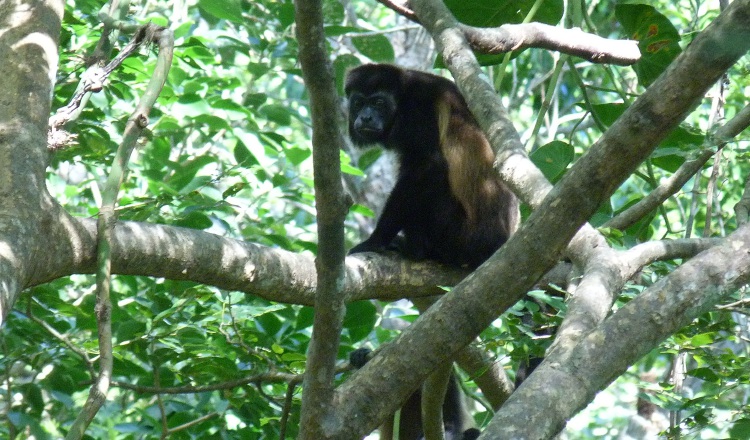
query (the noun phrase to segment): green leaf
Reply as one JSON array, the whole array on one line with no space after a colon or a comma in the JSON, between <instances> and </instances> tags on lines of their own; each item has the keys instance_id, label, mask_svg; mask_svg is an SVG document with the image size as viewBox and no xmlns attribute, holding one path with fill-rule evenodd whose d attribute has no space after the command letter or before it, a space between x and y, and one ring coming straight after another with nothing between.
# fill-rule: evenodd
<instances>
[{"instance_id":1,"label":"green leaf","mask_svg":"<svg viewBox=\"0 0 750 440\"><path fill-rule=\"evenodd\" d=\"M146 330L146 326L144 323L133 320L127 320L129 321L120 322L112 325L116 328L115 335L118 344L129 341L137 335L144 333Z\"/></svg>"},{"instance_id":2,"label":"green leaf","mask_svg":"<svg viewBox=\"0 0 750 440\"><path fill-rule=\"evenodd\" d=\"M278 18L282 28L286 28L294 24L295 20L295 10L293 2L282 2L279 8L276 12L276 17Z\"/></svg>"},{"instance_id":3,"label":"green leaf","mask_svg":"<svg viewBox=\"0 0 750 440\"><path fill-rule=\"evenodd\" d=\"M239 165L247 167L258 164L259 163L255 157L245 145L243 142L238 141L233 149L233 153L235 160Z\"/></svg>"},{"instance_id":4,"label":"green leaf","mask_svg":"<svg viewBox=\"0 0 750 440\"><path fill-rule=\"evenodd\" d=\"M274 104L266 105L260 108L260 113L264 116L269 120L283 126L288 126L291 122L291 116L289 110L285 106Z\"/></svg>"},{"instance_id":5,"label":"green leaf","mask_svg":"<svg viewBox=\"0 0 750 440\"><path fill-rule=\"evenodd\" d=\"M230 129L230 125L228 123L226 119L213 115L205 114L194 117L194 121L198 124L205 125L210 129L210 132L215 133L222 130L226 130Z\"/></svg>"},{"instance_id":6,"label":"green leaf","mask_svg":"<svg viewBox=\"0 0 750 440\"><path fill-rule=\"evenodd\" d=\"M351 40L355 47L364 55L376 62L393 62L395 55L393 48L389 40L384 35L378 34L374 34L370 35L352 36Z\"/></svg>"},{"instance_id":7,"label":"green leaf","mask_svg":"<svg viewBox=\"0 0 750 440\"><path fill-rule=\"evenodd\" d=\"M616 5L614 13L630 38L638 41L642 57L633 67L638 77L640 84L646 87L654 81L676 57L681 51L679 44L680 38L679 33L668 19L649 4L636 1L626 3L621 2Z\"/></svg>"},{"instance_id":8,"label":"green leaf","mask_svg":"<svg viewBox=\"0 0 750 440\"><path fill-rule=\"evenodd\" d=\"M325 18L325 23L339 23L343 22L346 17L346 13L342 2L338 1L323 1L323 14Z\"/></svg>"},{"instance_id":9,"label":"green leaf","mask_svg":"<svg viewBox=\"0 0 750 440\"><path fill-rule=\"evenodd\" d=\"M310 157L312 153L310 149L301 148L297 147L292 147L284 150L285 155L293 165L298 165Z\"/></svg>"},{"instance_id":10,"label":"green leaf","mask_svg":"<svg viewBox=\"0 0 750 440\"><path fill-rule=\"evenodd\" d=\"M357 342L367 337L373 329L377 320L377 311L374 305L369 301L356 301L347 305L347 309L343 324L344 328L348 329L350 337L352 342Z\"/></svg>"},{"instance_id":11,"label":"green leaf","mask_svg":"<svg viewBox=\"0 0 750 440\"><path fill-rule=\"evenodd\" d=\"M689 126L683 124L674 129L660 144L658 148L651 155L652 163L659 168L672 172L676 171L692 153L694 151L701 146L705 138L705 134ZM607 103L605 104L597 104L592 107L592 110L598 120L602 122L605 126L610 126L627 110L628 105L621 103Z\"/></svg>"},{"instance_id":12,"label":"green leaf","mask_svg":"<svg viewBox=\"0 0 750 440\"><path fill-rule=\"evenodd\" d=\"M540 301L556 309L561 310L566 310L566 305L564 301L561 297L549 295L545 291L539 290L533 290L528 293L528 295L539 301ZM526 307L529 307L528 302Z\"/></svg>"},{"instance_id":13,"label":"green leaf","mask_svg":"<svg viewBox=\"0 0 750 440\"><path fill-rule=\"evenodd\" d=\"M50 438L47 432L39 423L39 419L20 412L13 411L9 411L7 415L8 420L17 428L25 434L28 427L28 432L33 438L44 439Z\"/></svg>"},{"instance_id":14,"label":"green leaf","mask_svg":"<svg viewBox=\"0 0 750 440\"><path fill-rule=\"evenodd\" d=\"M344 84L346 73L352 68L361 64L360 59L351 54L345 54L335 58L333 65L337 90L340 95L344 96Z\"/></svg>"},{"instance_id":15,"label":"green leaf","mask_svg":"<svg viewBox=\"0 0 750 440\"><path fill-rule=\"evenodd\" d=\"M212 221L205 213L197 211L193 211L178 219L173 223L174 225L194 229L201 230L209 228L213 225Z\"/></svg>"},{"instance_id":16,"label":"green leaf","mask_svg":"<svg viewBox=\"0 0 750 440\"><path fill-rule=\"evenodd\" d=\"M307 358L306 357L303 353L287 352L286 352L282 354L281 359L286 362L288 363L295 362L305 362Z\"/></svg>"},{"instance_id":17,"label":"green leaf","mask_svg":"<svg viewBox=\"0 0 750 440\"><path fill-rule=\"evenodd\" d=\"M735 422L729 431L729 438L736 440L743 440L750 439L750 419L744 418L746 419L741 419Z\"/></svg>"},{"instance_id":18,"label":"green leaf","mask_svg":"<svg viewBox=\"0 0 750 440\"><path fill-rule=\"evenodd\" d=\"M705 367L703 368L697 368L686 371L689 376L695 377L708 382L715 383L720 383L720 379L718 375L710 368Z\"/></svg>"},{"instance_id":19,"label":"green leaf","mask_svg":"<svg viewBox=\"0 0 750 440\"><path fill-rule=\"evenodd\" d=\"M365 176L361 169L355 167L351 165L351 159L347 153L342 150L340 153L341 171L344 173L357 176Z\"/></svg>"},{"instance_id":20,"label":"green leaf","mask_svg":"<svg viewBox=\"0 0 750 440\"><path fill-rule=\"evenodd\" d=\"M245 107L234 101L229 99L219 99L211 102L211 108L223 110L227 112L233 116L239 118L247 118L252 116L252 113L245 108Z\"/></svg>"},{"instance_id":21,"label":"green leaf","mask_svg":"<svg viewBox=\"0 0 750 440\"><path fill-rule=\"evenodd\" d=\"M540 147L533 152L530 157L532 161L542 172L549 181L554 183L563 175L569 164L573 161L574 155L574 150L573 146L565 142L559 141L553 141Z\"/></svg>"},{"instance_id":22,"label":"green leaf","mask_svg":"<svg viewBox=\"0 0 750 440\"><path fill-rule=\"evenodd\" d=\"M526 0L488 1L484 0L446 0L445 4L460 22L473 26L486 27L493 27L511 23L521 23L532 8L534 2ZM564 4L562 0L544 0L534 16L533 21L554 25L558 23L562 17Z\"/></svg>"},{"instance_id":23,"label":"green leaf","mask_svg":"<svg viewBox=\"0 0 750 440\"><path fill-rule=\"evenodd\" d=\"M168 183L176 190L180 190L184 188L195 178L197 173L204 167L212 163L216 162L216 158L208 155L204 155L202 156L198 156L176 169L174 174Z\"/></svg>"},{"instance_id":24,"label":"green leaf","mask_svg":"<svg viewBox=\"0 0 750 440\"><path fill-rule=\"evenodd\" d=\"M341 163L341 171L346 174L363 177L364 173L359 169L348 164Z\"/></svg>"},{"instance_id":25,"label":"green leaf","mask_svg":"<svg viewBox=\"0 0 750 440\"><path fill-rule=\"evenodd\" d=\"M651 155L652 163L656 166L670 172L675 172L696 150L700 148L705 139L705 134L689 126L683 124L674 129L667 138L662 141L659 146Z\"/></svg>"},{"instance_id":26,"label":"green leaf","mask_svg":"<svg viewBox=\"0 0 750 440\"><path fill-rule=\"evenodd\" d=\"M358 167L363 170L369 168L383 153L382 149L376 148L371 148L364 152L359 158L358 163Z\"/></svg>"},{"instance_id":27,"label":"green leaf","mask_svg":"<svg viewBox=\"0 0 750 440\"><path fill-rule=\"evenodd\" d=\"M29 383L18 386L18 388L23 395L23 403L30 413L36 416L40 416L44 408L44 400L41 389L37 383Z\"/></svg>"},{"instance_id":28,"label":"green leaf","mask_svg":"<svg viewBox=\"0 0 750 440\"><path fill-rule=\"evenodd\" d=\"M690 340L690 345L694 347L698 347L707 346L713 343L716 339L717 335L714 333L704 333L693 336Z\"/></svg>"},{"instance_id":29,"label":"green leaf","mask_svg":"<svg viewBox=\"0 0 750 440\"><path fill-rule=\"evenodd\" d=\"M228 20L237 23L242 23L242 9L240 0L199 0L198 4L200 8L217 18Z\"/></svg>"},{"instance_id":30,"label":"green leaf","mask_svg":"<svg viewBox=\"0 0 750 440\"><path fill-rule=\"evenodd\" d=\"M314 315L314 308L306 306L300 309L298 315L296 323L295 328L299 330L311 327L313 325Z\"/></svg>"},{"instance_id":31,"label":"green leaf","mask_svg":"<svg viewBox=\"0 0 750 440\"><path fill-rule=\"evenodd\" d=\"M369 207L359 204L355 204L350 208L350 212L355 213L357 213L363 215L367 217L374 217L374 212Z\"/></svg>"},{"instance_id":32,"label":"green leaf","mask_svg":"<svg viewBox=\"0 0 750 440\"><path fill-rule=\"evenodd\" d=\"M259 107L267 102L268 98L267 94L261 93L250 93L245 96L244 101L244 105L251 107Z\"/></svg>"},{"instance_id":33,"label":"green leaf","mask_svg":"<svg viewBox=\"0 0 750 440\"><path fill-rule=\"evenodd\" d=\"M591 109L598 120L608 127L614 123L616 119L620 117L628 107L628 105L621 103L607 103L603 104L594 104Z\"/></svg>"},{"instance_id":34,"label":"green leaf","mask_svg":"<svg viewBox=\"0 0 750 440\"><path fill-rule=\"evenodd\" d=\"M330 26L325 26L324 30L327 37L335 37L343 35L350 33L357 33L361 32L361 28L351 26L333 25L328 25Z\"/></svg>"},{"instance_id":35,"label":"green leaf","mask_svg":"<svg viewBox=\"0 0 750 440\"><path fill-rule=\"evenodd\" d=\"M266 313L255 318L256 324L259 330L263 333L268 336L273 337L282 329L283 323L275 313Z\"/></svg>"}]
</instances>

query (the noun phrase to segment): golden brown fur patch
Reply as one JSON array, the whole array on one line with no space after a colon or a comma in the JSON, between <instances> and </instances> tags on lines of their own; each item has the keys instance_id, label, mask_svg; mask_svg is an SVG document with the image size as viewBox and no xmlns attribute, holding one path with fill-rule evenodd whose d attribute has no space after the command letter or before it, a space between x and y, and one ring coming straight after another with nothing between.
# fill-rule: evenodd
<instances>
[{"instance_id":1,"label":"golden brown fur patch","mask_svg":"<svg viewBox=\"0 0 750 440\"><path fill-rule=\"evenodd\" d=\"M493 167L494 155L489 143L481 130L473 120L467 120L467 116L456 110L450 96L446 94L443 99L438 100L437 109L441 150L448 164L449 176L449 184L452 192L462 205L466 213L469 225L475 225L480 214L478 210L486 200L498 197L501 190L499 178Z\"/></svg>"}]
</instances>

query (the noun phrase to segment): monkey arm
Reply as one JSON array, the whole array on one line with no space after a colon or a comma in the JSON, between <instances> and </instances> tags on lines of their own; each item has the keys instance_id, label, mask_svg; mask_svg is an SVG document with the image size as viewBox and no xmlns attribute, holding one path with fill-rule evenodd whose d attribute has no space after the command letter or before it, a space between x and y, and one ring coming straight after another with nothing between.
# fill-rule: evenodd
<instances>
[{"instance_id":1,"label":"monkey arm","mask_svg":"<svg viewBox=\"0 0 750 440\"><path fill-rule=\"evenodd\" d=\"M413 214L414 191L415 185L411 178L409 178L402 173L395 185L386 203L374 230L368 239L352 248L348 253L375 252L382 251L392 244L397 235L404 227L408 218Z\"/></svg>"}]
</instances>

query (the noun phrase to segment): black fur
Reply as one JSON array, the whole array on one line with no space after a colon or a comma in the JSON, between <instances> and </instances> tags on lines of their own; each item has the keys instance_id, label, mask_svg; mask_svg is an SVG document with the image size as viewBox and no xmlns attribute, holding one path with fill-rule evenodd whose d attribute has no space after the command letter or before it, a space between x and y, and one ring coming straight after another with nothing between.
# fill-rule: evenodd
<instances>
[{"instance_id":1,"label":"black fur","mask_svg":"<svg viewBox=\"0 0 750 440\"><path fill-rule=\"evenodd\" d=\"M435 75L384 64L371 64L357 67L348 73L345 89L349 102L349 134L355 145L362 146L377 144L398 153L400 164L397 180L374 230L370 237L351 249L350 253L377 251L395 247L410 258L435 260L449 265L477 267L493 254L513 234L518 222L518 200L499 178L493 168L494 154L456 86L451 81ZM481 433L475 428L465 429L472 424L464 410L462 394L455 377L451 377L443 405L446 440L475 440ZM418 440L422 439L421 392L418 388L401 408L400 440ZM359 348L350 355L350 362L358 368L365 364L370 351Z\"/></svg>"},{"instance_id":2,"label":"black fur","mask_svg":"<svg viewBox=\"0 0 750 440\"><path fill-rule=\"evenodd\" d=\"M348 74L345 89L349 102L349 130L352 141L359 146L379 144L398 153L400 164L398 177L374 231L368 239L351 249L350 253L384 250L395 243L396 236L402 231L404 236L400 249L406 256L417 259L430 259L453 265L476 267L494 253L508 238L515 228L518 220L518 201L492 170L492 154L488 144L476 147L476 139L487 142L457 88L451 81L435 75L384 64L371 64L357 67ZM466 148L460 148L470 169L460 182L450 182L451 163L445 155L439 128L440 108L444 110L453 127L451 135L461 144L463 135L468 138ZM492 195L477 194L462 202L458 196L466 187L492 188ZM472 221L466 205L477 217Z\"/></svg>"}]
</instances>

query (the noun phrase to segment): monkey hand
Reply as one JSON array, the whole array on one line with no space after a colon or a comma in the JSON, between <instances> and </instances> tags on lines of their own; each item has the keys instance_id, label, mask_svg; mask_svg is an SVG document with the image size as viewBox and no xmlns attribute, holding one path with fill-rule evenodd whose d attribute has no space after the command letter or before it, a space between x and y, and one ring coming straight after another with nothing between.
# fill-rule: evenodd
<instances>
[{"instance_id":1,"label":"monkey hand","mask_svg":"<svg viewBox=\"0 0 750 440\"><path fill-rule=\"evenodd\" d=\"M361 243L355 246L349 251L349 255L357 253L370 252L380 252L385 250L385 247L371 242L368 240L366 240Z\"/></svg>"}]
</instances>

